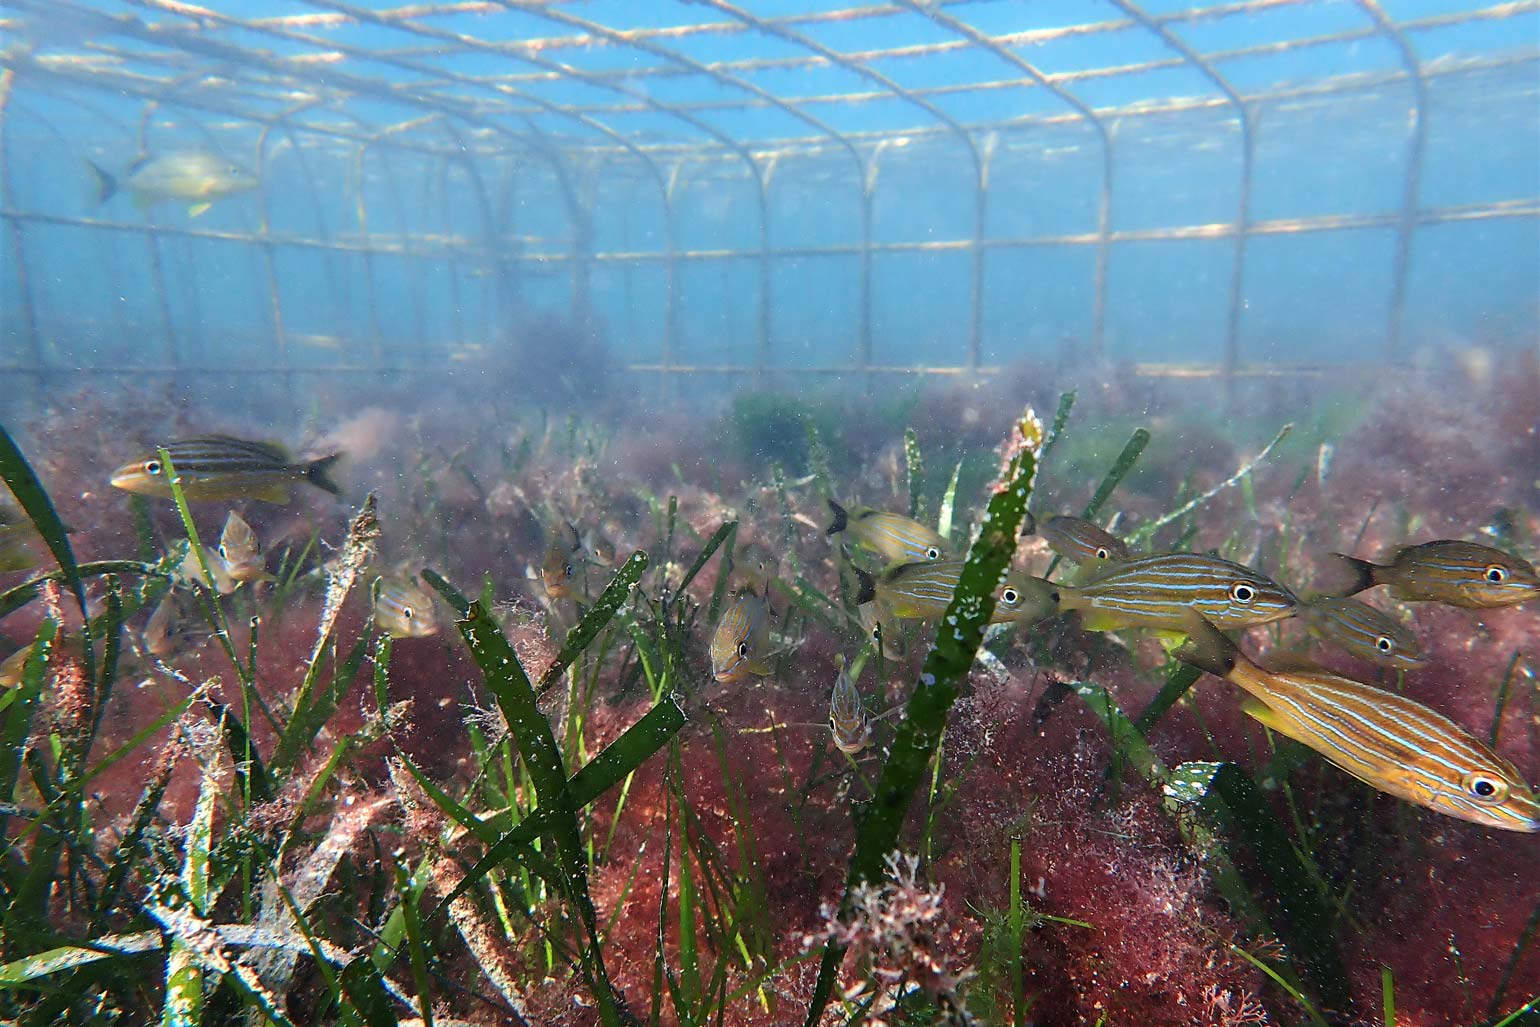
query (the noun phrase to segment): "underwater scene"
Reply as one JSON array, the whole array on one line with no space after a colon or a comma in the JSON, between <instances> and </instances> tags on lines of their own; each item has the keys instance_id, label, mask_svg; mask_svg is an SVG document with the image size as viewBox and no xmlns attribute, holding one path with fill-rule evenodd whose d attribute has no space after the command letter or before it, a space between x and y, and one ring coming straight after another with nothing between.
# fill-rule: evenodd
<instances>
[{"instance_id":1,"label":"underwater scene","mask_svg":"<svg viewBox=\"0 0 1540 1027\"><path fill-rule=\"evenodd\" d=\"M0 1024L673 1027L1537 1027L1540 1013L1540 3L1469 0L878 0L428 0L0 0Z\"/></svg>"}]
</instances>

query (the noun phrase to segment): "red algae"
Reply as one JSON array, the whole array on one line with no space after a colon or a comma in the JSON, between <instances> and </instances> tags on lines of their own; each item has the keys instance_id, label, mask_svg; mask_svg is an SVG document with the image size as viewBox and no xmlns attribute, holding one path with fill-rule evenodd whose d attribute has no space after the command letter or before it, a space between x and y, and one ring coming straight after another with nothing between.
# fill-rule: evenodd
<instances>
[{"instance_id":1,"label":"red algae","mask_svg":"<svg viewBox=\"0 0 1540 1027\"><path fill-rule=\"evenodd\" d=\"M1134 716L1159 692L1164 655L1150 639L1084 635L1066 619L992 643L1004 672L976 669L948 727L941 777L945 799L907 824L894 894L872 903L910 902L910 950L933 989L981 1007L988 917L1007 907L1010 839L1021 839L1021 889L1034 912L1084 923L1038 920L1020 951L1034 1025L1235 1026L1302 1023L1301 1011L1235 950L1279 954L1226 907L1160 800L1137 774L1106 782L1111 751L1104 726L1072 695L1039 716L1039 700L1055 678L1093 680ZM665 595L723 520L740 518L740 538L770 548L826 595L840 594L819 488L903 509L903 460L892 418L866 409L837 419L836 482L790 485L785 522L767 460L726 450L697 414L631 420L572 445L560 424L523 421L476 442L447 413L397 414L405 389L302 429L307 439L348 449L349 504L309 495L290 506L240 505L270 552L322 538L281 609L243 590L225 600L236 653L247 652L250 615L261 614L256 689L280 715L302 680L315 645L322 586L316 573L365 487L378 489L384 534L380 564L360 579L336 627L340 660L366 629L369 577L388 566L433 567L473 596L489 576L499 618L531 676L548 666L578 609L547 607L533 568L554 518L572 519L659 558L662 511L678 497L673 558L642 585L650 601ZM817 976L807 939L859 941L838 982L853 992L899 966L896 950L857 922L831 916L891 723L875 725L875 746L853 766L833 749L824 720L838 655L853 653L855 626L831 632L776 590L774 631L787 634L774 678L730 688L709 681L702 610L676 688L691 718L674 744L583 813L596 850L590 888L608 933L605 964L634 1011L648 1007L662 906L666 960L678 967L680 861L685 857L708 912L763 903L760 919L741 925L754 969L785 967L725 1009L724 1022L747 1027L801 1023ZM1421 1027L1463 1026L1483 1019L1540 895L1540 837L1497 834L1387 799L1246 718L1231 687L1207 677L1151 731L1150 744L1162 761L1229 760L1255 775L1283 824L1296 814L1342 917L1335 926L1362 1021L1379 1008L1380 966L1394 971L1398 1023ZM1355 402L1350 432L1288 444L1253 474L1249 496L1233 488L1198 510L1186 548L1224 547L1303 592L1328 586L1331 550L1373 555L1388 546L1440 536L1480 539L1494 510L1512 509L1513 539L1535 539L1536 399L1534 355L1503 377L1492 415L1454 387L1373 391ZM1532 780L1540 777L1534 662L1540 607L1477 612L1397 602L1379 590L1366 598L1415 630L1428 663L1402 676L1380 672L1284 628L1246 632L1240 644L1264 665L1299 655L1430 704L1483 738L1490 732L1505 674L1516 663L1496 746ZM1180 396L1116 373L1084 392L1069 434L1045 466L1035 510L1076 509L1096 483L1078 469L1105 466L1128 433L1099 424L1150 423L1155 440L1109 507L1132 529L1174 507L1177 483L1190 478L1189 496L1226 478L1287 420L1305 421L1301 394L1258 399L1246 432L1197 418ZM475 668L442 605L438 636L395 641L389 667L389 703L407 703L389 734L355 754L304 828L319 836L342 796L405 797L411 790L386 762L400 752L458 797L477 772L466 722L494 734L501 726ZM108 489L102 471L143 441L244 424L209 421L171 402L136 406L83 394L62 405L27 447L86 560L137 552L128 502ZM156 665L132 654L108 704L96 759L206 682L210 701L245 710L225 651L209 640ZM940 477L964 454L986 463L1028 384L921 391L905 409ZM91 783L111 842L155 768L175 762L161 820L186 824L202 778L169 727ZM548 971L533 948L478 934L467 943L521 982L529 1023L597 1023L576 975ZM625 639L592 665L593 699L583 711L583 752L600 752L650 705ZM272 802L250 812L258 832L284 825L331 746L378 724L369 666ZM344 861L370 873L374 840L407 861L431 857L444 819L418 806L363 826ZM869 661L859 684L874 712L907 699L919 652L877 681ZM48 724L70 731L84 713L80 674L67 664L56 673ZM729 960L734 989L750 976L737 941L701 933L702 966ZM458 949L442 972L469 993L492 993L475 960ZM1515 965L1504 1007L1517 1005L1540 977L1540 945ZM444 1010L514 1024L503 1006L445 992ZM35 603L0 626L13 645L29 641L42 613ZM541 700L561 737L571 711L566 682ZM440 858L430 865L436 895L452 889L464 867ZM695 579L688 600L709 604L720 556ZM259 752L271 753L277 733L256 710L249 726ZM181 536L169 503L151 505L163 541ZM1082 418L1099 432L1095 457L1074 450ZM203 532L216 532L225 504L194 507ZM731 890L703 890L704 861L715 861ZM1017 564L1043 572L1048 556L1027 542ZM982 500L963 480L958 522ZM1185 523L1159 532L1155 547L1175 545Z\"/></svg>"}]
</instances>

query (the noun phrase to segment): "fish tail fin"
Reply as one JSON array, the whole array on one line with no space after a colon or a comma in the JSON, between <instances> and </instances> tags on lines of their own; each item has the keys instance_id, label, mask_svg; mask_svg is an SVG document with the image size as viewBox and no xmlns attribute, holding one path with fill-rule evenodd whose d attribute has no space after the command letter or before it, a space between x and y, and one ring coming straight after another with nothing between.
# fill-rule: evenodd
<instances>
[{"instance_id":1,"label":"fish tail fin","mask_svg":"<svg viewBox=\"0 0 1540 1027\"><path fill-rule=\"evenodd\" d=\"M343 494L341 489L330 476L335 465L341 457L342 453L335 453L312 461L306 465L304 476L307 481L329 493L339 497Z\"/></svg>"},{"instance_id":2,"label":"fish tail fin","mask_svg":"<svg viewBox=\"0 0 1540 1027\"><path fill-rule=\"evenodd\" d=\"M1331 554L1352 574L1352 582L1341 595L1350 596L1375 586L1379 581L1377 576L1378 566L1374 563L1338 553Z\"/></svg>"},{"instance_id":3,"label":"fish tail fin","mask_svg":"<svg viewBox=\"0 0 1540 1027\"><path fill-rule=\"evenodd\" d=\"M1024 536L1032 536L1037 534L1037 526L1035 516L1029 511L1025 511L1023 525L1021 529L1020 534Z\"/></svg>"},{"instance_id":4,"label":"fish tail fin","mask_svg":"<svg viewBox=\"0 0 1540 1027\"><path fill-rule=\"evenodd\" d=\"M871 602L876 599L875 580L870 573L858 567L851 566L858 580L858 590L856 600L858 606Z\"/></svg>"},{"instance_id":5,"label":"fish tail fin","mask_svg":"<svg viewBox=\"0 0 1540 1027\"><path fill-rule=\"evenodd\" d=\"M97 186L97 205L104 204L114 196L119 190L119 184L117 178L88 158L87 163L96 178Z\"/></svg>"},{"instance_id":6,"label":"fish tail fin","mask_svg":"<svg viewBox=\"0 0 1540 1027\"><path fill-rule=\"evenodd\" d=\"M832 535L845 531L848 526L848 515L846 509L829 497L826 502L830 509L834 519L830 526L825 531L825 535Z\"/></svg>"},{"instance_id":7,"label":"fish tail fin","mask_svg":"<svg viewBox=\"0 0 1540 1027\"><path fill-rule=\"evenodd\" d=\"M1183 662L1221 678L1227 678L1245 658L1235 643L1216 628L1196 610L1188 610L1183 629L1188 636L1188 640L1175 650L1174 655Z\"/></svg>"}]
</instances>

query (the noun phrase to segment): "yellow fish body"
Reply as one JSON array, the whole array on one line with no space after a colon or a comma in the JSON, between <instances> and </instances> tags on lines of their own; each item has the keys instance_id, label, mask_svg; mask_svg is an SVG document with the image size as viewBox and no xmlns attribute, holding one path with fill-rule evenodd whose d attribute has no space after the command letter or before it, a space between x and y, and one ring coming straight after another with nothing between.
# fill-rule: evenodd
<instances>
[{"instance_id":1,"label":"yellow fish body","mask_svg":"<svg viewBox=\"0 0 1540 1027\"><path fill-rule=\"evenodd\" d=\"M1190 640L1176 653L1180 659L1235 684L1249 695L1243 709L1269 728L1303 743L1343 770L1379 791L1450 816L1502 830L1540 832L1540 800L1512 764L1453 721L1420 703L1347 678L1317 670L1271 672L1250 661L1235 644L1195 612L1185 628Z\"/></svg>"},{"instance_id":2,"label":"yellow fish body","mask_svg":"<svg viewBox=\"0 0 1540 1027\"><path fill-rule=\"evenodd\" d=\"M1058 586L1060 603L1065 610L1082 610L1082 626L1096 632L1140 627L1180 632L1188 610L1195 610L1223 629L1257 626L1295 615L1299 600L1287 589L1254 570L1220 558L1196 553L1176 553L1111 563L1084 584Z\"/></svg>"},{"instance_id":3,"label":"yellow fish body","mask_svg":"<svg viewBox=\"0 0 1540 1027\"><path fill-rule=\"evenodd\" d=\"M1129 555L1128 547L1121 539L1088 520L1072 516L1054 516L1035 526L1035 533L1042 537L1052 550L1061 557L1074 563L1093 565L1127 559Z\"/></svg>"},{"instance_id":4,"label":"yellow fish body","mask_svg":"<svg viewBox=\"0 0 1540 1027\"><path fill-rule=\"evenodd\" d=\"M862 588L857 603L876 602L881 610L896 618L929 620L940 616L948 607L956 590L965 561L956 558L891 566L875 578L857 569ZM1058 585L1010 570L995 593L996 605L990 623L1034 623L1058 613Z\"/></svg>"},{"instance_id":5,"label":"yellow fish body","mask_svg":"<svg viewBox=\"0 0 1540 1027\"><path fill-rule=\"evenodd\" d=\"M947 555L948 543L937 532L907 517L870 508L859 508L849 511L830 498L827 502L834 518L825 535L847 533L860 547L877 554L887 563L904 563L939 560Z\"/></svg>"},{"instance_id":6,"label":"yellow fish body","mask_svg":"<svg viewBox=\"0 0 1540 1027\"><path fill-rule=\"evenodd\" d=\"M1424 662L1415 634L1376 609L1355 599L1321 596L1302 604L1299 615L1309 632L1316 637L1339 647L1356 656L1393 669L1408 670L1421 666Z\"/></svg>"},{"instance_id":7,"label":"yellow fish body","mask_svg":"<svg viewBox=\"0 0 1540 1027\"><path fill-rule=\"evenodd\" d=\"M279 447L217 434L175 441L166 445L185 497L190 501L249 498L280 504L290 501L290 486L302 481L337 496L341 490L328 476L340 453L296 463ZM163 498L172 498L173 493L157 450L119 467L111 476L111 485L126 491Z\"/></svg>"},{"instance_id":8,"label":"yellow fish body","mask_svg":"<svg viewBox=\"0 0 1540 1027\"><path fill-rule=\"evenodd\" d=\"M438 633L439 627L431 595L413 580L398 575L379 578L379 586L374 605L375 623L385 632L395 638L427 637Z\"/></svg>"},{"instance_id":9,"label":"yellow fish body","mask_svg":"<svg viewBox=\"0 0 1540 1027\"><path fill-rule=\"evenodd\" d=\"M1473 609L1496 608L1527 602L1540 597L1540 579L1531 563L1487 546L1459 540L1440 540L1396 549L1388 564L1378 564L1335 553L1357 574L1355 584L1346 591L1349 595L1385 584L1393 597L1406 601L1429 601Z\"/></svg>"},{"instance_id":10,"label":"yellow fish body","mask_svg":"<svg viewBox=\"0 0 1540 1027\"><path fill-rule=\"evenodd\" d=\"M770 648L768 599L751 591L734 592L722 612L713 634L709 649L713 675L716 680L728 684L740 682L751 676L767 676L773 672Z\"/></svg>"}]
</instances>

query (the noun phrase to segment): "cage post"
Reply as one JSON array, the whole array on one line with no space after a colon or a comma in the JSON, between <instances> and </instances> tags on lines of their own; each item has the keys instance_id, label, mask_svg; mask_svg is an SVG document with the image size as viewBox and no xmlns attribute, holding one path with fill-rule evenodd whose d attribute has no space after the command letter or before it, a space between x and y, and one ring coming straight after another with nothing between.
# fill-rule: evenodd
<instances>
[{"instance_id":1,"label":"cage post","mask_svg":"<svg viewBox=\"0 0 1540 1027\"><path fill-rule=\"evenodd\" d=\"M1021 71L1035 84L1048 90L1072 108L1096 133L1101 144L1103 171L1098 207L1097 252L1093 286L1093 315L1092 356L1098 363L1104 358L1105 316L1107 273L1110 239L1113 165L1113 150L1110 132L1103 120L1090 106L1046 76L1014 51L1000 44L993 38L950 15L938 6L923 6L916 0L899 0L910 9L921 13Z\"/></svg>"},{"instance_id":2,"label":"cage post","mask_svg":"<svg viewBox=\"0 0 1540 1027\"><path fill-rule=\"evenodd\" d=\"M1401 208L1394 259L1386 343L1386 359L1393 360L1400 349L1412 242L1417 224L1426 138L1427 89L1421 63L1405 35L1381 8L1377 0L1355 0L1394 47L1408 75L1413 97Z\"/></svg>"},{"instance_id":3,"label":"cage post","mask_svg":"<svg viewBox=\"0 0 1540 1027\"><path fill-rule=\"evenodd\" d=\"M36 320L36 313L25 252L23 226L14 218L6 217L7 238L13 255L14 266L22 307L22 321L26 330L27 347L30 351L33 366L29 370L32 376L34 396L42 390L47 376L45 354ZM14 208L14 190L9 155L10 146L6 145L4 132L0 130L0 203L7 212ZM8 114L8 105L14 84L15 72L11 67L0 70L0 129L4 128Z\"/></svg>"},{"instance_id":4,"label":"cage post","mask_svg":"<svg viewBox=\"0 0 1540 1027\"><path fill-rule=\"evenodd\" d=\"M876 382L869 370L874 354L873 307L873 270L874 264L873 241L874 199L879 171L877 159L881 151L881 143L868 164L858 163L857 168L860 195L859 320L858 362L866 390L870 391Z\"/></svg>"},{"instance_id":5,"label":"cage post","mask_svg":"<svg viewBox=\"0 0 1540 1027\"><path fill-rule=\"evenodd\" d=\"M287 335L282 307L274 248L271 239L271 199L267 181L270 168L268 144L272 126L266 124L260 132L256 150L258 159L255 171L258 181L260 219L259 232L264 239L260 246L262 254L279 371L282 376L284 394L294 396L293 377L290 367Z\"/></svg>"},{"instance_id":6,"label":"cage post","mask_svg":"<svg viewBox=\"0 0 1540 1027\"><path fill-rule=\"evenodd\" d=\"M1112 3L1148 30L1155 33L1171 48L1216 86L1237 113L1241 136L1242 160L1235 230L1236 234L1223 365L1227 391L1233 396L1239 362L1239 332L1242 309L1254 157L1254 133L1250 113L1245 101L1211 63L1188 46L1160 22L1152 18L1131 0L1111 0Z\"/></svg>"},{"instance_id":7,"label":"cage post","mask_svg":"<svg viewBox=\"0 0 1540 1027\"><path fill-rule=\"evenodd\" d=\"M664 403L673 398L673 368L677 360L679 325L679 303L676 226L674 198L683 165L682 159L671 167L663 190L665 253L665 296L664 329L661 351L660 395Z\"/></svg>"},{"instance_id":8,"label":"cage post","mask_svg":"<svg viewBox=\"0 0 1540 1027\"><path fill-rule=\"evenodd\" d=\"M958 122L931 102L863 63L781 23L768 21L756 17L726 0L701 0L706 4L761 32L806 49L846 71L877 84L899 99L923 110L962 141L974 164L976 195L974 239L972 249L974 292L972 299L973 313L968 350L970 367L978 369L981 349L981 311L984 249L982 242L987 171L985 162L971 134Z\"/></svg>"}]
</instances>

